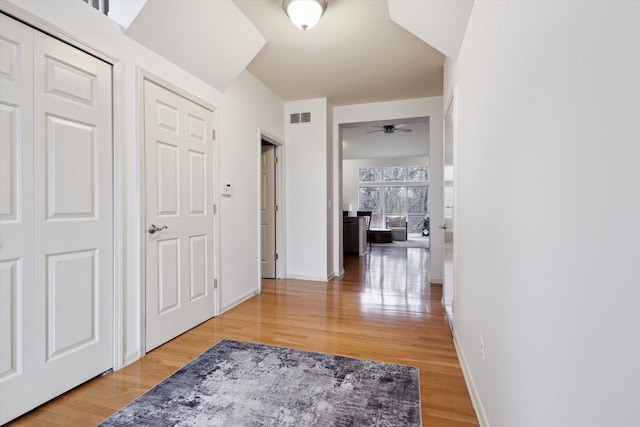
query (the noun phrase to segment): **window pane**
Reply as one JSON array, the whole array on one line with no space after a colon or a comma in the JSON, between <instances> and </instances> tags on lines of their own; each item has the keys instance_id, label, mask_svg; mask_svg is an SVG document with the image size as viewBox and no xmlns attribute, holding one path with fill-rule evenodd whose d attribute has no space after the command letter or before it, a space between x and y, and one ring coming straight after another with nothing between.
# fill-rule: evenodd
<instances>
[{"instance_id":1,"label":"window pane","mask_svg":"<svg viewBox=\"0 0 640 427\"><path fill-rule=\"evenodd\" d=\"M409 214L423 214L426 212L427 198L427 186L416 186L414 187L407 187L407 210Z\"/></svg>"},{"instance_id":2,"label":"window pane","mask_svg":"<svg viewBox=\"0 0 640 427\"><path fill-rule=\"evenodd\" d=\"M384 181L388 182L391 181L405 181L406 173L406 167L392 167L390 168L384 168Z\"/></svg>"},{"instance_id":3,"label":"window pane","mask_svg":"<svg viewBox=\"0 0 640 427\"><path fill-rule=\"evenodd\" d=\"M375 213L380 213L380 187L360 187L359 192L359 206L358 210L371 211Z\"/></svg>"},{"instance_id":4,"label":"window pane","mask_svg":"<svg viewBox=\"0 0 640 427\"><path fill-rule=\"evenodd\" d=\"M418 167L407 167L407 181L428 181L428 166L420 166Z\"/></svg>"},{"instance_id":5,"label":"window pane","mask_svg":"<svg viewBox=\"0 0 640 427\"><path fill-rule=\"evenodd\" d=\"M394 214L405 214L405 209L406 187L385 187L384 190L385 215Z\"/></svg>"},{"instance_id":6,"label":"window pane","mask_svg":"<svg viewBox=\"0 0 640 427\"><path fill-rule=\"evenodd\" d=\"M381 168L359 168L359 182L381 182Z\"/></svg>"}]
</instances>

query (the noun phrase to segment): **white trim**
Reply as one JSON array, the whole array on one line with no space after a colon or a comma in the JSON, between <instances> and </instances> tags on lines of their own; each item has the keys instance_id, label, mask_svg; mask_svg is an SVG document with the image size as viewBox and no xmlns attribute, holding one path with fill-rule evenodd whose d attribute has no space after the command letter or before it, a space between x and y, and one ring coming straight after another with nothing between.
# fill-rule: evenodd
<instances>
[{"instance_id":1,"label":"white trim","mask_svg":"<svg viewBox=\"0 0 640 427\"><path fill-rule=\"evenodd\" d=\"M331 275L327 276L313 276L305 275L289 274L287 275L287 279L301 280L310 281L327 282L331 280L334 276L333 272Z\"/></svg>"},{"instance_id":2,"label":"white trim","mask_svg":"<svg viewBox=\"0 0 640 427\"><path fill-rule=\"evenodd\" d=\"M486 414L482 406L480 398L469 367L456 334L454 333L453 337L454 345L456 350L467 388L471 398L472 404L479 422L480 427L490 427Z\"/></svg>"},{"instance_id":3,"label":"white trim","mask_svg":"<svg viewBox=\"0 0 640 427\"><path fill-rule=\"evenodd\" d=\"M137 209L138 217L138 226L137 230L140 241L139 255L139 298L138 302L139 306L139 340L137 349L140 359L146 354L145 350L146 336L146 272L145 267L146 249L144 229L146 212L145 207L145 192L144 163L145 161L144 150L144 75L145 71L139 67L136 67L136 104L135 111L136 119L134 120L137 125L136 152L136 156L138 163L135 172L138 185L137 192L139 196Z\"/></svg>"},{"instance_id":4,"label":"white trim","mask_svg":"<svg viewBox=\"0 0 640 427\"><path fill-rule=\"evenodd\" d=\"M125 191L123 177L126 171L124 150L124 129L118 123L117 117L121 117L122 103L121 97L122 87L122 74L121 63L112 64L112 120L113 148L112 157L113 213L113 261L114 265L113 314L114 327L113 334L114 343L113 348L114 359L113 364L114 371L126 366L125 343L126 332L124 303L125 297L125 268L127 260L125 254L124 244L125 238Z\"/></svg>"},{"instance_id":5,"label":"white trim","mask_svg":"<svg viewBox=\"0 0 640 427\"><path fill-rule=\"evenodd\" d=\"M125 366L124 345L124 338L126 334L124 330L124 278L126 262L123 245L124 239L124 208L125 202L122 176L125 170L124 149L124 131L120 120L121 114L122 67L119 59L95 47L42 19L5 0L0 0L0 12L12 17L37 30L91 55L111 65L111 87L112 109L111 113L112 137L112 210L113 292L112 367L114 371L120 369Z\"/></svg>"},{"instance_id":6,"label":"white trim","mask_svg":"<svg viewBox=\"0 0 640 427\"><path fill-rule=\"evenodd\" d=\"M141 355L146 354L146 235L145 231L146 215L145 147L144 116L144 81L147 80L210 111L212 115L213 127L216 131L216 138L212 146L214 159L213 188L213 202L219 208L219 194L218 190L219 174L219 149L218 108L206 101L153 73L141 67L137 67L137 106L136 111L138 127L138 157L137 180L140 184L139 189L139 229L141 242L140 251L140 338L139 347ZM217 287L214 287L214 317L219 315L221 281L219 272L220 260L219 213L217 211L213 216L213 240L214 252L213 279L217 281Z\"/></svg>"},{"instance_id":7,"label":"white trim","mask_svg":"<svg viewBox=\"0 0 640 427\"><path fill-rule=\"evenodd\" d=\"M217 282L217 286L214 290L214 317L220 315L220 304L222 292L222 283L220 271L221 242L220 235L220 195L219 191L220 173L220 145L219 141L220 137L218 108L213 111L213 127L216 137L213 143L214 166L213 177L213 203L217 206L213 216L214 240L213 244L214 250L214 257L213 274L214 278Z\"/></svg>"},{"instance_id":8,"label":"white trim","mask_svg":"<svg viewBox=\"0 0 640 427\"><path fill-rule=\"evenodd\" d=\"M16 5L4 0L0 0L0 11L32 27L53 37L70 45L80 49L112 65L118 62L117 58L93 46L88 44L83 40L76 37L64 30L39 17L35 16Z\"/></svg>"},{"instance_id":9,"label":"white trim","mask_svg":"<svg viewBox=\"0 0 640 427\"><path fill-rule=\"evenodd\" d=\"M138 360L142 357L140 349L135 349L124 355L124 366L126 366Z\"/></svg>"},{"instance_id":10,"label":"white trim","mask_svg":"<svg viewBox=\"0 0 640 427\"><path fill-rule=\"evenodd\" d=\"M256 193L258 197L257 210L257 228L255 231L255 235L257 236L258 244L257 271L257 276L258 292L262 292L262 264L261 260L262 254L262 235L261 230L262 224L261 200L262 196L262 159L262 134L260 129L258 129L258 141L256 153L256 157L254 160L256 163L256 170L258 171L257 180ZM277 262L276 260L275 269L277 273ZM276 242L276 251L277 249L277 240Z\"/></svg>"},{"instance_id":11,"label":"white trim","mask_svg":"<svg viewBox=\"0 0 640 427\"><path fill-rule=\"evenodd\" d=\"M286 222L285 215L286 211L285 188L285 178L284 173L285 169L284 146L284 141L262 129L258 127L258 147L261 147L262 138L275 146L274 154L278 159L275 175L276 183L276 198L275 202L279 209L276 218L276 252L278 255L276 262L276 279L286 278ZM262 279L260 257L258 257L258 272L260 287ZM260 208L258 208L258 226L257 235L261 237L260 228ZM258 170L261 170L261 150L258 150ZM258 176L258 194L260 194L261 188L260 176ZM261 243L259 239L259 247L261 247Z\"/></svg>"},{"instance_id":12,"label":"white trim","mask_svg":"<svg viewBox=\"0 0 640 427\"><path fill-rule=\"evenodd\" d=\"M429 283L436 284L443 284L443 278L438 278L430 277L429 279Z\"/></svg>"},{"instance_id":13,"label":"white trim","mask_svg":"<svg viewBox=\"0 0 640 427\"><path fill-rule=\"evenodd\" d=\"M253 297L260 294L260 289L255 289L248 292L233 300L221 307L221 310L218 315L222 315L227 311L231 309Z\"/></svg>"}]
</instances>

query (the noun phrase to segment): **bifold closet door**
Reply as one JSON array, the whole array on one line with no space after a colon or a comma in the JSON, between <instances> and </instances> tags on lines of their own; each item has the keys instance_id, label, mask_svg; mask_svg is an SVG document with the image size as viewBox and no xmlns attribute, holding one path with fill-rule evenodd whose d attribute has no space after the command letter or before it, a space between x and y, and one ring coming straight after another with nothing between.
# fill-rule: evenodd
<instances>
[{"instance_id":1,"label":"bifold closet door","mask_svg":"<svg viewBox=\"0 0 640 427\"><path fill-rule=\"evenodd\" d=\"M34 388L33 302L34 238L33 203L33 30L0 14L0 424L33 407L30 396Z\"/></svg>"},{"instance_id":2,"label":"bifold closet door","mask_svg":"<svg viewBox=\"0 0 640 427\"><path fill-rule=\"evenodd\" d=\"M3 160L1 174L11 183L2 187L2 217L0 253L2 300L0 362L0 423L5 421L62 393L112 367L113 355L113 255L111 66L79 50L2 15L2 94L2 151L11 153L9 162ZM10 79L4 71L15 69L16 78ZM10 97L5 98L5 86L12 86ZM16 119L7 113L12 107L16 110ZM5 131L5 121L11 124L12 130Z\"/></svg>"}]
</instances>

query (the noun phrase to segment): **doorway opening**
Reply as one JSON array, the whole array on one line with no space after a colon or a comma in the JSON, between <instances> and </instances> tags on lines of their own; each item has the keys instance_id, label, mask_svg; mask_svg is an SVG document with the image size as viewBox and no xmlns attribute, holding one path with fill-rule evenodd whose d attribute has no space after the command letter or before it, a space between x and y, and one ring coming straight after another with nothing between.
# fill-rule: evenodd
<instances>
[{"instance_id":1,"label":"doorway opening","mask_svg":"<svg viewBox=\"0 0 640 427\"><path fill-rule=\"evenodd\" d=\"M341 124L339 134L342 151L340 156L342 181L341 186L341 203L344 216L356 216L358 211L371 211L371 229L391 229L393 240L388 246L410 247L414 239L417 247L428 247L429 234L429 140L430 124L429 117L412 118Z\"/></svg>"},{"instance_id":2,"label":"doorway opening","mask_svg":"<svg viewBox=\"0 0 640 427\"><path fill-rule=\"evenodd\" d=\"M266 278L273 279L277 277L277 267L279 255L277 251L277 222L279 207L277 203L277 169L278 163L277 146L262 137L261 142L261 150L260 195L260 248L261 278Z\"/></svg>"}]
</instances>

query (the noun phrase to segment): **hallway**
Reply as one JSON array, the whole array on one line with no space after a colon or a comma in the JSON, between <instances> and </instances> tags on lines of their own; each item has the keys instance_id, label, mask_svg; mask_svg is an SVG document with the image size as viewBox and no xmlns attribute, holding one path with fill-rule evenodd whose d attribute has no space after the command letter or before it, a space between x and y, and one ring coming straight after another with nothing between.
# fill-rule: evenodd
<instances>
[{"instance_id":1,"label":"hallway","mask_svg":"<svg viewBox=\"0 0 640 427\"><path fill-rule=\"evenodd\" d=\"M441 305L441 286L428 284L428 251L424 249L374 247L366 256L345 256L345 275L328 283L293 280L264 280L262 293L218 317L210 320L150 352L146 357L119 371L95 379L20 418L14 425L70 426L95 425L166 377L223 338L227 338L415 366L420 368L423 426L478 426Z\"/></svg>"}]
</instances>

